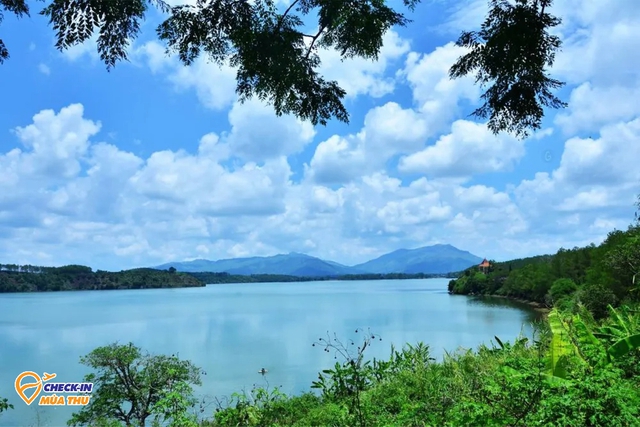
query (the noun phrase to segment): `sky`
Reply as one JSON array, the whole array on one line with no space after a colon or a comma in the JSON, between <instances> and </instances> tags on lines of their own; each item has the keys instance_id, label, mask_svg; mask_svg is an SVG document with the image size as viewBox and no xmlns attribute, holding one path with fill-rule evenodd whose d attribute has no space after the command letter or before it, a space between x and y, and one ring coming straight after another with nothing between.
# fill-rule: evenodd
<instances>
[{"instance_id":1,"label":"sky","mask_svg":"<svg viewBox=\"0 0 640 427\"><path fill-rule=\"evenodd\" d=\"M352 265L400 248L414 248L442 242L490 259L506 260L601 242L612 229L625 229L633 219L635 199L640 190L640 4L635 0L562 0L551 10L564 20L556 30L565 42L550 73L568 84L557 93L570 107L547 112L541 131L524 140L488 131L485 124L470 117L483 91L470 78L451 81L447 70L463 52L454 42L461 31L477 29L487 10L487 0L423 0L408 26L387 32L378 62L360 59L341 61L335 51L321 51L322 72L347 90L346 106L351 115L349 124L335 122L316 127L290 116L276 117L271 107L255 100L239 104L235 91L235 70L200 59L187 68L167 55L153 32L163 16L154 11L144 23L142 33L130 49L130 59L109 72L98 58L94 40L61 53L54 48L54 32L37 12L41 4L34 1L32 17L18 20L6 13L0 32L11 56L0 69L0 262L52 266L78 263L110 271L200 258L216 259L298 252Z\"/></svg>"}]
</instances>

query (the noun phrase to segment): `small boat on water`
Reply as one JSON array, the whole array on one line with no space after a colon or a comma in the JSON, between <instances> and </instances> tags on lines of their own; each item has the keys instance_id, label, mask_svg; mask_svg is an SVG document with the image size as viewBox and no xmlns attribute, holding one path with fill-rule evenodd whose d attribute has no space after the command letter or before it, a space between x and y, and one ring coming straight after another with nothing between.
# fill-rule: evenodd
<instances>
[{"instance_id":1,"label":"small boat on water","mask_svg":"<svg viewBox=\"0 0 640 427\"><path fill-rule=\"evenodd\" d=\"M264 375L269 371L264 368L262 368L257 372L261 374L262 375Z\"/></svg>"}]
</instances>

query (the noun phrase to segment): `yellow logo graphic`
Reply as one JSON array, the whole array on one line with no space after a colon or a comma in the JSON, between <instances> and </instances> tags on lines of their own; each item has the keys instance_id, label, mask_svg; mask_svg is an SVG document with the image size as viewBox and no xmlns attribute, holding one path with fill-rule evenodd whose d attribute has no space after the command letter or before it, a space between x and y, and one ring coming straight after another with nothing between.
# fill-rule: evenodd
<instances>
[{"instance_id":1,"label":"yellow logo graphic","mask_svg":"<svg viewBox=\"0 0 640 427\"><path fill-rule=\"evenodd\" d=\"M42 392L48 394L40 396L39 405L54 405L58 406L65 405L85 405L89 403L90 397L93 387L92 383L44 383L55 378L56 374L43 373L41 378L36 372L30 371L25 371L18 375L15 381L15 389L17 394L27 405L31 405ZM84 393L80 395L69 395L65 397L64 395L56 395L55 393ZM22 383L25 378L33 379L35 382L30 382ZM33 393L28 397L26 390L35 389Z\"/></svg>"}]
</instances>

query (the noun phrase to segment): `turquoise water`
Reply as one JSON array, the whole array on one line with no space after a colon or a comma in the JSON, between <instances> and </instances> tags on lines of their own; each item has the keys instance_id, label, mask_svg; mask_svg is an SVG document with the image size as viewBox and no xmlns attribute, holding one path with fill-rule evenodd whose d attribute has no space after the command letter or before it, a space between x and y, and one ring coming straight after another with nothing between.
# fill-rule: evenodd
<instances>
[{"instance_id":1,"label":"turquoise water","mask_svg":"<svg viewBox=\"0 0 640 427\"><path fill-rule=\"evenodd\" d=\"M447 295L447 279L210 285L205 288L12 294L0 294L0 396L9 398L16 408L0 415L0 426L64 425L72 410L67 408L28 406L19 399L13 387L16 376L23 371L57 373L56 381L79 382L86 371L78 359L96 347L118 341L124 343L131 341L152 353L178 354L182 358L190 359L207 373L198 392L207 398L227 396L233 392L251 388L253 384L281 385L284 392L293 393L307 390L319 371L334 364L333 356L311 345L329 332L345 339L356 337L355 328L368 328L383 339L371 347L369 357L388 357L391 343L397 346L422 341L429 344L435 357L441 357L444 350L454 350L459 347L474 347L497 336L504 340L512 340L522 331L529 334L536 314L527 308L505 301L485 301L467 297ZM269 371L264 379L257 371L263 367Z\"/></svg>"}]
</instances>

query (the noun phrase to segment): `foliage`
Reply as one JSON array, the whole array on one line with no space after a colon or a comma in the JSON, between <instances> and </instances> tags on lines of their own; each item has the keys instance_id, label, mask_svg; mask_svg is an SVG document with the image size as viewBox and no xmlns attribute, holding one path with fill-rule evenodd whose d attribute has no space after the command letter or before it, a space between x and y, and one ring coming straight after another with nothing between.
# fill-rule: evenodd
<instances>
[{"instance_id":1,"label":"foliage","mask_svg":"<svg viewBox=\"0 0 640 427\"><path fill-rule=\"evenodd\" d=\"M196 403L192 396L192 385L201 385L200 370L189 361L181 360L176 356L154 355L145 354L133 344L121 345L115 343L108 346L99 347L81 359L81 363L97 371L85 376L84 381L94 383L94 388L90 402L74 415L67 424L71 426L96 425L123 423L127 426L144 427L147 419L152 418L156 424L168 425L172 427L197 425L195 418L187 413Z\"/></svg>"},{"instance_id":2,"label":"foliage","mask_svg":"<svg viewBox=\"0 0 640 427\"><path fill-rule=\"evenodd\" d=\"M319 396L308 394L291 397L279 395L277 399L244 400L243 418L238 417L238 407L219 408L213 418L201 425L215 427L246 425L257 426L349 426L364 425L459 426L467 425L502 426L550 425L583 426L635 425L639 412L640 394L636 379L624 365L632 356L628 353L603 364L588 364L581 354L590 354L589 345L605 345L592 334L585 340L575 327L578 317L568 317L558 312L555 320L561 324L565 359L563 364L565 381L555 381L548 374L549 359L553 352L551 342L554 333L541 329L533 341L523 337L512 343L504 343L496 337L498 347L481 345L476 351L462 350L446 355L440 363L429 357L428 347L421 344L405 347L400 352L393 349L389 360L366 362L363 345L352 354L345 351L357 343L343 345L334 337L321 340L317 345L341 359L334 367L323 371L313 386L321 391ZM636 331L637 323L627 323L627 327ZM362 342L368 345L373 341L368 335ZM599 328L596 323L588 327Z\"/></svg>"},{"instance_id":3,"label":"foliage","mask_svg":"<svg viewBox=\"0 0 640 427\"><path fill-rule=\"evenodd\" d=\"M8 404L8 399L0 397L0 414L4 411L8 410L9 409L13 409L13 405L9 403Z\"/></svg>"},{"instance_id":4,"label":"foliage","mask_svg":"<svg viewBox=\"0 0 640 427\"><path fill-rule=\"evenodd\" d=\"M450 282L448 287L450 293L473 295L499 295L566 309L573 310L581 303L599 320L608 316L608 305L616 306L626 301L632 302L640 300L640 295L635 278L640 268L640 225L632 225L626 231L616 230L610 232L604 242L597 246L593 244L582 248L565 249L561 248L556 254L504 262L494 262L492 268L486 275L481 273L474 267L465 271L459 278Z\"/></svg>"},{"instance_id":5,"label":"foliage","mask_svg":"<svg viewBox=\"0 0 640 427\"><path fill-rule=\"evenodd\" d=\"M320 73L321 62L318 53L320 48L336 51L342 59L357 57L374 60L378 58L385 33L394 26L406 26L410 20L384 0L358 0L349 2L332 0L294 0L285 8L279 9L276 0L199 0L190 4L171 7L163 0L50 0L40 13L45 16L56 33L56 46L60 51L85 42L97 33L97 51L109 71L119 61L127 59L127 50L139 34L141 22L149 12L150 5L156 8L167 17L156 29L158 38L166 44L167 52L176 54L182 63L189 65L201 55L218 64L228 64L237 68L236 89L241 101L256 97L271 104L278 115L292 114L311 123L324 125L332 118L348 123L349 115L342 101L346 94L336 81L328 81ZM452 66L450 74L454 79L475 72L477 83L493 85L482 95L486 103L473 113L489 120L489 127L493 132L512 131L519 135L527 135L527 129L539 129L544 107L558 108L566 105L550 92L563 84L547 76L545 68L550 67L561 41L548 31L561 22L546 11L552 0L517 0L515 6L506 0L491 0L489 13L479 31L463 32L457 44L471 49ZM21 17L30 14L27 0L0 0L0 22L3 10ZM402 5L413 12L420 0L402 0ZM7 49L0 39L0 63L10 56ZM305 29L314 16L317 20L317 28L312 33Z\"/></svg>"},{"instance_id":6,"label":"foliage","mask_svg":"<svg viewBox=\"0 0 640 427\"><path fill-rule=\"evenodd\" d=\"M85 290L141 289L149 288L192 287L204 286L203 282L194 277L184 273L172 273L164 271L142 268L115 272L99 271L93 272L90 267L74 265L59 267L41 267L28 265L0 264L0 292L29 292L52 291Z\"/></svg>"},{"instance_id":7,"label":"foliage","mask_svg":"<svg viewBox=\"0 0 640 427\"><path fill-rule=\"evenodd\" d=\"M313 382L311 387L320 390L325 399L340 401L346 401L349 418L353 420L351 424L363 427L367 425L365 410L362 405L361 398L363 392L373 385L375 371L380 369L379 365L372 364L364 359L365 350L372 345L373 340L380 338L368 331L364 335L361 344L357 346L355 354L350 351L349 346L356 346L355 342L351 340L345 345L334 335L333 339L327 333L327 338L320 338L319 342L312 344L323 347L324 351L328 353L335 352L334 358L341 356L343 363L336 362L333 368L323 370L317 381ZM356 334L362 331L356 330Z\"/></svg>"},{"instance_id":8,"label":"foliage","mask_svg":"<svg viewBox=\"0 0 640 427\"><path fill-rule=\"evenodd\" d=\"M561 20L547 12L553 0L516 0L515 4L507 0L491 0L489 12L479 31L463 32L456 44L471 50L463 56L450 68L450 77L457 78L476 73L476 83L491 85L482 96L485 103L472 114L482 118L489 118L488 126L493 132L508 131L524 137L528 136L528 129L539 130L544 114L544 107L559 108L567 106L551 92L563 86L562 82L549 77L545 69L553 65L556 51L560 48L561 42L558 36L552 35L549 31L560 24Z\"/></svg>"},{"instance_id":9,"label":"foliage","mask_svg":"<svg viewBox=\"0 0 640 427\"><path fill-rule=\"evenodd\" d=\"M636 225L629 228L628 232L624 234L623 241L609 252L606 258L606 262L615 272L625 276L632 276L632 284L635 288L636 282L636 277L640 272L640 226Z\"/></svg>"},{"instance_id":10,"label":"foliage","mask_svg":"<svg viewBox=\"0 0 640 427\"><path fill-rule=\"evenodd\" d=\"M569 296L577 290L577 286L573 280L565 278L561 278L554 281L549 291L549 295L551 296L553 302L556 303L564 298Z\"/></svg>"}]
</instances>

